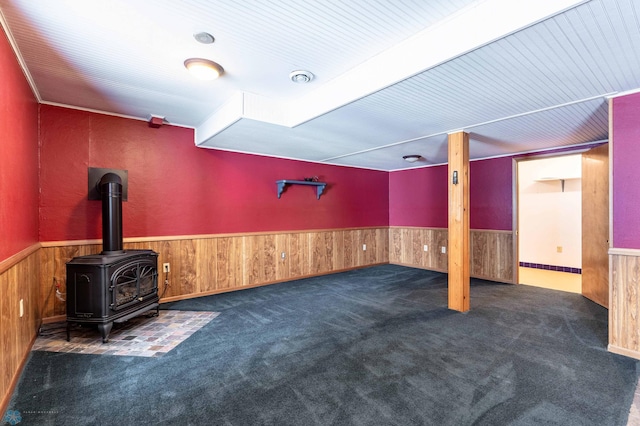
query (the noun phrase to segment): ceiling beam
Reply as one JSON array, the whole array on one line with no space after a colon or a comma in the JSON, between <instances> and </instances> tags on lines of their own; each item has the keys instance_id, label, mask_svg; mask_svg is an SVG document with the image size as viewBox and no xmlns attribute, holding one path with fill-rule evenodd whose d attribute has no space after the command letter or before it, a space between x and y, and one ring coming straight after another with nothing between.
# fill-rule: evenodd
<instances>
[{"instance_id":1,"label":"ceiling beam","mask_svg":"<svg viewBox=\"0 0 640 426\"><path fill-rule=\"evenodd\" d=\"M214 147L216 143L212 139L220 132L242 119L251 119L288 127L295 127L329 112L486 45L586 2L582 0L486 0L476 2L434 25L429 27L406 40L357 66L299 99L287 103L247 93L241 94L242 107L223 107L217 110L197 128L196 145Z\"/></svg>"}]
</instances>

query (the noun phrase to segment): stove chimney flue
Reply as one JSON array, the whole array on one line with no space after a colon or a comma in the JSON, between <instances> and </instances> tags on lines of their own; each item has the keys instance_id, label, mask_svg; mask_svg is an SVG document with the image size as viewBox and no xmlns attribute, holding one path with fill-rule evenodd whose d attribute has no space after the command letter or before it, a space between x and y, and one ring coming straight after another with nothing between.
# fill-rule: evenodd
<instances>
[{"instance_id":1,"label":"stove chimney flue","mask_svg":"<svg viewBox=\"0 0 640 426\"><path fill-rule=\"evenodd\" d=\"M122 180L116 173L106 173L101 178L98 185L98 189L101 195L102 203L102 221L103 249L102 254L114 254L123 252L122 213Z\"/></svg>"}]
</instances>

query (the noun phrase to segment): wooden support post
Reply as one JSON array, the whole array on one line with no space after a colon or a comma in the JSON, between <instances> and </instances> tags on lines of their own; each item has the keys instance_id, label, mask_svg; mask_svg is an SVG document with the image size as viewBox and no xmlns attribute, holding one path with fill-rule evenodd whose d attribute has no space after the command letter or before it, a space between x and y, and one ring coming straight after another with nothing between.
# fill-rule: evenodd
<instances>
[{"instance_id":1,"label":"wooden support post","mask_svg":"<svg viewBox=\"0 0 640 426\"><path fill-rule=\"evenodd\" d=\"M448 135L449 207L448 218L448 305L449 309L464 312L470 310L470 258L469 254L470 242L469 219L469 138L467 133L459 132Z\"/></svg>"}]
</instances>

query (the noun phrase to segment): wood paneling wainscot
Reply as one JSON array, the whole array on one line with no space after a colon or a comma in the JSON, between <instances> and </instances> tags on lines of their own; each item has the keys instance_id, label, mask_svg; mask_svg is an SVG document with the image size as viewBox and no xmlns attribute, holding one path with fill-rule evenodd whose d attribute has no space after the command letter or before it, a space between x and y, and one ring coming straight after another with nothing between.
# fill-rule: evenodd
<instances>
[{"instance_id":1,"label":"wood paneling wainscot","mask_svg":"<svg viewBox=\"0 0 640 426\"><path fill-rule=\"evenodd\" d=\"M391 227L389 231L390 250L389 257L390 263L442 272L447 272L448 257L446 253L442 253L442 247L447 247L447 229L440 228L396 227ZM425 245L427 246L427 251L423 250Z\"/></svg>"},{"instance_id":2,"label":"wood paneling wainscot","mask_svg":"<svg viewBox=\"0 0 640 426\"><path fill-rule=\"evenodd\" d=\"M388 263L388 227L349 229L220 235L191 236L125 239L124 249L150 249L158 252L159 284L162 301L166 302L236 290L367 266ZM40 297L43 302L44 316L47 320L64 319L66 305L58 299L46 297L57 284L65 294L66 262L76 256L98 253L102 250L101 243L94 241L42 243L42 265L40 269ZM166 275L162 271L163 263L170 263L170 272ZM165 277L169 284L165 291Z\"/></svg>"},{"instance_id":3,"label":"wood paneling wainscot","mask_svg":"<svg viewBox=\"0 0 640 426\"><path fill-rule=\"evenodd\" d=\"M609 252L611 261L611 273L609 299L609 351L634 358L640 359L640 310L638 293L640 284L640 250L622 249L611 248Z\"/></svg>"},{"instance_id":4,"label":"wood paneling wainscot","mask_svg":"<svg viewBox=\"0 0 640 426\"><path fill-rule=\"evenodd\" d=\"M36 338L41 319L39 271L40 265L40 244L35 245L0 263L0 393L1 397L0 406L0 413L4 414L10 398L33 342ZM23 300L23 316L20 318L20 300Z\"/></svg>"},{"instance_id":5,"label":"wood paneling wainscot","mask_svg":"<svg viewBox=\"0 0 640 426\"><path fill-rule=\"evenodd\" d=\"M445 228L396 227L389 227L389 263L443 272L447 272L448 255L442 252L442 247L447 248L448 234ZM512 231L493 230L470 230L470 265L472 277L507 283L514 283L513 235ZM427 252L423 249L427 244Z\"/></svg>"},{"instance_id":6,"label":"wood paneling wainscot","mask_svg":"<svg viewBox=\"0 0 640 426\"><path fill-rule=\"evenodd\" d=\"M512 231L490 230L470 230L471 258L471 275L472 277L507 283L515 283L514 270L514 240Z\"/></svg>"}]
</instances>

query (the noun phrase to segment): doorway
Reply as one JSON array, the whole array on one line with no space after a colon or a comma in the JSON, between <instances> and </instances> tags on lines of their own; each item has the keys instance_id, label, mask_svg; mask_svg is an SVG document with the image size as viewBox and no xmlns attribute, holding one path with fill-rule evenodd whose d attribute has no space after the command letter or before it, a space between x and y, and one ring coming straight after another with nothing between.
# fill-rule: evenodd
<instances>
[{"instance_id":1,"label":"doorway","mask_svg":"<svg viewBox=\"0 0 640 426\"><path fill-rule=\"evenodd\" d=\"M518 250L518 284L523 284L576 293L581 293L582 287L582 235L582 206L582 180L581 154L574 154L567 155L525 158L517 162Z\"/></svg>"},{"instance_id":2,"label":"doorway","mask_svg":"<svg viewBox=\"0 0 640 426\"><path fill-rule=\"evenodd\" d=\"M607 308L609 293L609 145L605 143L585 151L563 155L524 158L514 161L514 211L516 275L515 283L531 285L578 293Z\"/></svg>"}]
</instances>

